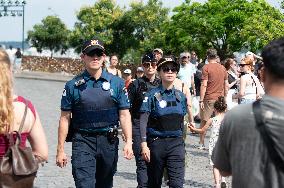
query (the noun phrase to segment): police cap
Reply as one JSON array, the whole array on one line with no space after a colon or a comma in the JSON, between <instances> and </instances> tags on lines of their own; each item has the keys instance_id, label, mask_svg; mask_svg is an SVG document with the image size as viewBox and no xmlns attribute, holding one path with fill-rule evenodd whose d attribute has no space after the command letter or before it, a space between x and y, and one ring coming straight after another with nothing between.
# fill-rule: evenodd
<instances>
[{"instance_id":1,"label":"police cap","mask_svg":"<svg viewBox=\"0 0 284 188\"><path fill-rule=\"evenodd\" d=\"M159 60L157 64L157 69L159 72L161 68L164 64L169 63L173 63L174 66L176 66L178 72L180 68L180 64L178 63L177 62L175 57L173 56L165 56Z\"/></svg>"},{"instance_id":2,"label":"police cap","mask_svg":"<svg viewBox=\"0 0 284 188\"><path fill-rule=\"evenodd\" d=\"M144 55L142 59L142 64L146 62L156 62L156 60L153 54L154 53L148 53Z\"/></svg>"},{"instance_id":3,"label":"police cap","mask_svg":"<svg viewBox=\"0 0 284 188\"><path fill-rule=\"evenodd\" d=\"M103 42L98 39L99 38L93 38L93 39L85 41L83 44L81 49L82 53L87 54L93 51L96 51L105 52L105 50Z\"/></svg>"}]
</instances>

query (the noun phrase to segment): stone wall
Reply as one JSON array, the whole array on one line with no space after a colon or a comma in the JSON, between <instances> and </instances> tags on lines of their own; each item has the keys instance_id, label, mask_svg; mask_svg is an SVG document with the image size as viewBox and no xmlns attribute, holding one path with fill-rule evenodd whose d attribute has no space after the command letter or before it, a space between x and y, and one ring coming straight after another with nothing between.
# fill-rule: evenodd
<instances>
[{"instance_id":1,"label":"stone wall","mask_svg":"<svg viewBox=\"0 0 284 188\"><path fill-rule=\"evenodd\" d=\"M57 72L64 72L66 73L75 75L79 73L83 70L84 70L84 63L80 60L82 59L62 58L52 58L48 57L32 56L23 56L22 63L22 69L25 70L33 71L50 72L52 73ZM134 76L136 70L136 66L132 64L131 65L127 64L123 64L118 67L121 71L122 71L126 69L127 68L131 69Z\"/></svg>"},{"instance_id":2,"label":"stone wall","mask_svg":"<svg viewBox=\"0 0 284 188\"><path fill-rule=\"evenodd\" d=\"M54 73L55 72L61 72L63 71L70 74L77 74L83 70L84 66L83 62L79 59L65 58L52 58L48 57L32 56L24 56L22 60L22 69L25 70L35 71L48 72Z\"/></svg>"}]
</instances>

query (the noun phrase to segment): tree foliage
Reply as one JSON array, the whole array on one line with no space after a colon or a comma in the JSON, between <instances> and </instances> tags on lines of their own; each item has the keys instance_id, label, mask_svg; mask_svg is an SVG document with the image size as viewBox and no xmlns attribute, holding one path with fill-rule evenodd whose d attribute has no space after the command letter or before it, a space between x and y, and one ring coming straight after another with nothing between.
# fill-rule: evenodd
<instances>
[{"instance_id":1,"label":"tree foliage","mask_svg":"<svg viewBox=\"0 0 284 188\"><path fill-rule=\"evenodd\" d=\"M32 44L40 51L44 48L48 48L53 51L59 50L61 48L74 47L79 53L82 42L95 36L104 41L108 54L113 53L117 53L125 61L139 63L141 55L157 47L162 48L166 54L177 54L183 51L195 50L203 57L207 48L215 47L222 59L230 55L234 52L246 48L252 51L259 50L271 40L278 37L283 36L284 22L283 14L277 9L268 4L265 0L209 0L203 4L187 0L179 6L175 7L171 13L168 8L163 7L162 0L148 0L146 4L141 1L133 1L129 8L121 8L112 0L98 0L91 6L82 7L77 14L77 21L70 35L64 24L56 17L50 16L43 20L41 24L34 25L33 31L29 31L28 38ZM69 43L66 43L68 37Z\"/></svg>"},{"instance_id":2,"label":"tree foliage","mask_svg":"<svg viewBox=\"0 0 284 188\"><path fill-rule=\"evenodd\" d=\"M125 61L136 62L140 62L141 55L148 51L150 51L159 45L159 36L161 29L162 25L169 20L168 13L169 9L163 7L161 1L155 0L149 0L145 5L141 0L140 2L136 1L132 2L129 10L125 11L121 18L118 22L114 23L115 39L115 45L120 46L120 51L124 53L121 54L125 54L124 59Z\"/></svg>"},{"instance_id":3,"label":"tree foliage","mask_svg":"<svg viewBox=\"0 0 284 188\"><path fill-rule=\"evenodd\" d=\"M176 52L193 49L198 51L200 54L204 54L205 50L210 47L213 47L217 49L221 58L231 55L234 51L238 51L245 46L253 50L260 49L270 40L283 35L283 16L280 11L271 6L264 0L254 0L250 1L242 0L207 0L209 1L203 4L187 1L174 9L174 14L165 32L168 45Z\"/></svg>"},{"instance_id":4,"label":"tree foliage","mask_svg":"<svg viewBox=\"0 0 284 188\"><path fill-rule=\"evenodd\" d=\"M81 8L77 15L78 22L75 23L75 27L71 34L70 38L70 42L71 46L76 48L77 52L80 52L80 48L82 43L86 40L95 37L97 37L104 41L106 48L109 52L113 52L112 48L113 44L113 31L112 24L120 18L122 14L122 10L117 6L113 0L100 0L92 6L87 6Z\"/></svg>"},{"instance_id":5,"label":"tree foliage","mask_svg":"<svg viewBox=\"0 0 284 188\"><path fill-rule=\"evenodd\" d=\"M47 17L43 19L41 24L38 24L34 25L33 30L29 31L28 32L28 36L27 38L31 45L36 48L38 52L40 52L44 49L49 49L51 52L51 57L53 54L53 52L66 49L68 45L67 43L68 35L69 31L66 26L58 17L54 16L47 16Z\"/></svg>"}]
</instances>

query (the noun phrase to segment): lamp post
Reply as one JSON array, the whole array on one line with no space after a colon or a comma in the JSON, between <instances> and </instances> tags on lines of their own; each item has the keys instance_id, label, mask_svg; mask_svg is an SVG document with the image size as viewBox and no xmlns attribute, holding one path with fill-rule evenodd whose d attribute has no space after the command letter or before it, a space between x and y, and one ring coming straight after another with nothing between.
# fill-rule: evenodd
<instances>
[{"instance_id":1,"label":"lamp post","mask_svg":"<svg viewBox=\"0 0 284 188\"><path fill-rule=\"evenodd\" d=\"M0 18L2 17L6 17L10 16L14 17L18 16L22 16L22 50L24 53L24 44L25 40L24 31L24 21L25 9L26 1L24 0L21 1L17 0L11 1L13 0L0 0Z\"/></svg>"}]
</instances>

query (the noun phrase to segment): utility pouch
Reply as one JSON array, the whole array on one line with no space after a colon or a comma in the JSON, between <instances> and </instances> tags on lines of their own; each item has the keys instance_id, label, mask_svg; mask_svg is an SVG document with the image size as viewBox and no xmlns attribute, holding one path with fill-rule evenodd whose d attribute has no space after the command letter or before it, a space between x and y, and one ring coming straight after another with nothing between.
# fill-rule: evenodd
<instances>
[{"instance_id":1,"label":"utility pouch","mask_svg":"<svg viewBox=\"0 0 284 188\"><path fill-rule=\"evenodd\" d=\"M117 138L118 136L118 129L116 128L111 128L107 133L107 138L110 144L113 144Z\"/></svg>"}]
</instances>

